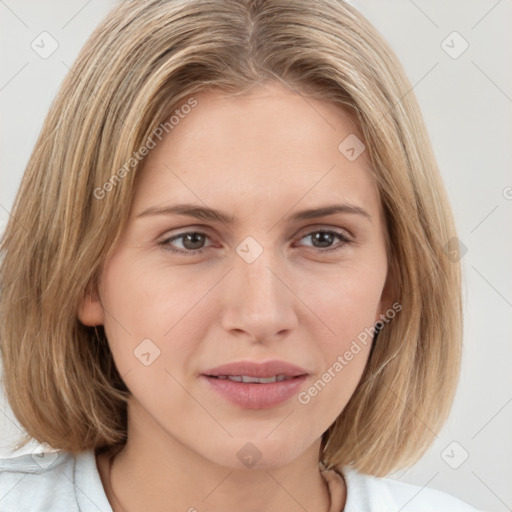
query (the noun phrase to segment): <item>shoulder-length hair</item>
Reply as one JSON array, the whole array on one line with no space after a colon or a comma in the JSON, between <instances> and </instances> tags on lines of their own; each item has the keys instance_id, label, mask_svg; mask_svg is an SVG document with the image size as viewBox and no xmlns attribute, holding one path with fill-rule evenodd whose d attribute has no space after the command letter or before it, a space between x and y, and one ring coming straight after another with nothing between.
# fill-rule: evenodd
<instances>
[{"instance_id":1,"label":"shoulder-length hair","mask_svg":"<svg viewBox=\"0 0 512 512\"><path fill-rule=\"evenodd\" d=\"M10 406L27 434L22 445L30 438L72 452L123 445L127 434L127 401L130 394L117 371L103 329L87 327L79 322L76 312L85 293L96 285L101 267L123 229L129 213L136 175L145 161L139 151L175 109L193 95L209 88L236 95L267 82L280 82L299 94L325 99L341 106L354 117L363 139L385 216L389 267L401 312L380 330L359 385L340 416L322 436L321 460L329 467L351 464L358 470L379 476L412 464L424 453L448 415L458 379L462 334L462 302L460 268L454 249L456 231L452 213L419 108L407 76L391 48L364 16L341 0L130 0L118 4L91 35L62 84L48 114L29 161L1 245L0 349L3 357L5 390Z\"/></svg>"}]
</instances>

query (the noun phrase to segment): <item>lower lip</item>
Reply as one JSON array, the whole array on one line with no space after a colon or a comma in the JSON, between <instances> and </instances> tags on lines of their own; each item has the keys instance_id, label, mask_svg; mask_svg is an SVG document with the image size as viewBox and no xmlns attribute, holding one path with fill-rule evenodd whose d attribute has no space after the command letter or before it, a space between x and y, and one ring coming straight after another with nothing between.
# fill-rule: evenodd
<instances>
[{"instance_id":1,"label":"lower lip","mask_svg":"<svg viewBox=\"0 0 512 512\"><path fill-rule=\"evenodd\" d=\"M307 377L306 375L295 377L291 379L269 383L249 383L237 382L226 379L220 379L204 375L201 377L206 379L212 388L230 402L238 406L248 409L268 409L280 405L288 400L297 393Z\"/></svg>"}]
</instances>

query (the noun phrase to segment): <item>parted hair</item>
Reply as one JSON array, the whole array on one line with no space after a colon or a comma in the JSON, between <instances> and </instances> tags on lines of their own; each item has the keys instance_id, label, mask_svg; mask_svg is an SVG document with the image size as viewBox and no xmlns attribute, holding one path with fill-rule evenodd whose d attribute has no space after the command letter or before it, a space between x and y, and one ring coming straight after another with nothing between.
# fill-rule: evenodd
<instances>
[{"instance_id":1,"label":"parted hair","mask_svg":"<svg viewBox=\"0 0 512 512\"><path fill-rule=\"evenodd\" d=\"M130 394L115 366L103 327L87 327L78 320L78 308L85 294L96 286L102 266L127 222L136 180L145 158L126 164L176 108L193 95L212 88L235 96L267 83L281 83L298 94L327 100L342 107L354 118L365 145L371 173L375 179L385 219L389 272L393 281L393 300L401 305L400 312L380 329L358 386L344 409L322 437L320 459L329 468L350 464L358 470L378 476L412 465L426 450L448 416L458 380L462 340L462 302L460 265L453 252L456 231L453 215L420 110L411 85L393 50L367 19L351 5L338 0L124 0L113 8L88 39L62 84L50 108L26 168L0 247L0 342L5 393L14 414L26 432L19 446L31 439L71 452L122 446L127 440L127 404Z\"/></svg>"}]
</instances>

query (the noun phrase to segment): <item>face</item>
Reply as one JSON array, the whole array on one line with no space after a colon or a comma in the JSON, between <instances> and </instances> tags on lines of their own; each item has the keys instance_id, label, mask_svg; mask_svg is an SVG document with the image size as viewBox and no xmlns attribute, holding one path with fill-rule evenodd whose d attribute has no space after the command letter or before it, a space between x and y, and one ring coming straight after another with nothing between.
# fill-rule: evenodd
<instances>
[{"instance_id":1,"label":"face","mask_svg":"<svg viewBox=\"0 0 512 512\"><path fill-rule=\"evenodd\" d=\"M350 116L334 104L300 96L279 85L268 85L243 96L233 97L210 91L195 95L197 105L150 151L136 185L134 200L126 230L103 267L97 293L83 302L78 316L85 325L104 325L116 366L132 394L129 408L130 422L139 425L138 434L157 436L161 442L175 443L214 463L230 467L261 467L284 466L318 443L323 432L335 421L357 387L370 351L371 339L354 349L354 340L375 324L387 307L385 288L388 266L383 218L375 183L368 169L367 153L354 146L356 128ZM335 212L299 213L346 205Z\"/></svg>"}]
</instances>

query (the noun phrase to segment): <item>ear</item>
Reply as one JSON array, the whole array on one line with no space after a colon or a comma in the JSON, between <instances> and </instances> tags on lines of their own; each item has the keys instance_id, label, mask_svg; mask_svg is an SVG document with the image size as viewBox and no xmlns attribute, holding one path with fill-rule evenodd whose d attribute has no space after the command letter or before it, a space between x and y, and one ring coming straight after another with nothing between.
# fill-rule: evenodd
<instances>
[{"instance_id":1,"label":"ear","mask_svg":"<svg viewBox=\"0 0 512 512\"><path fill-rule=\"evenodd\" d=\"M80 302L78 310L78 318L84 325L89 326L103 325L104 321L104 311L96 287L88 286L84 293L83 297Z\"/></svg>"}]
</instances>

